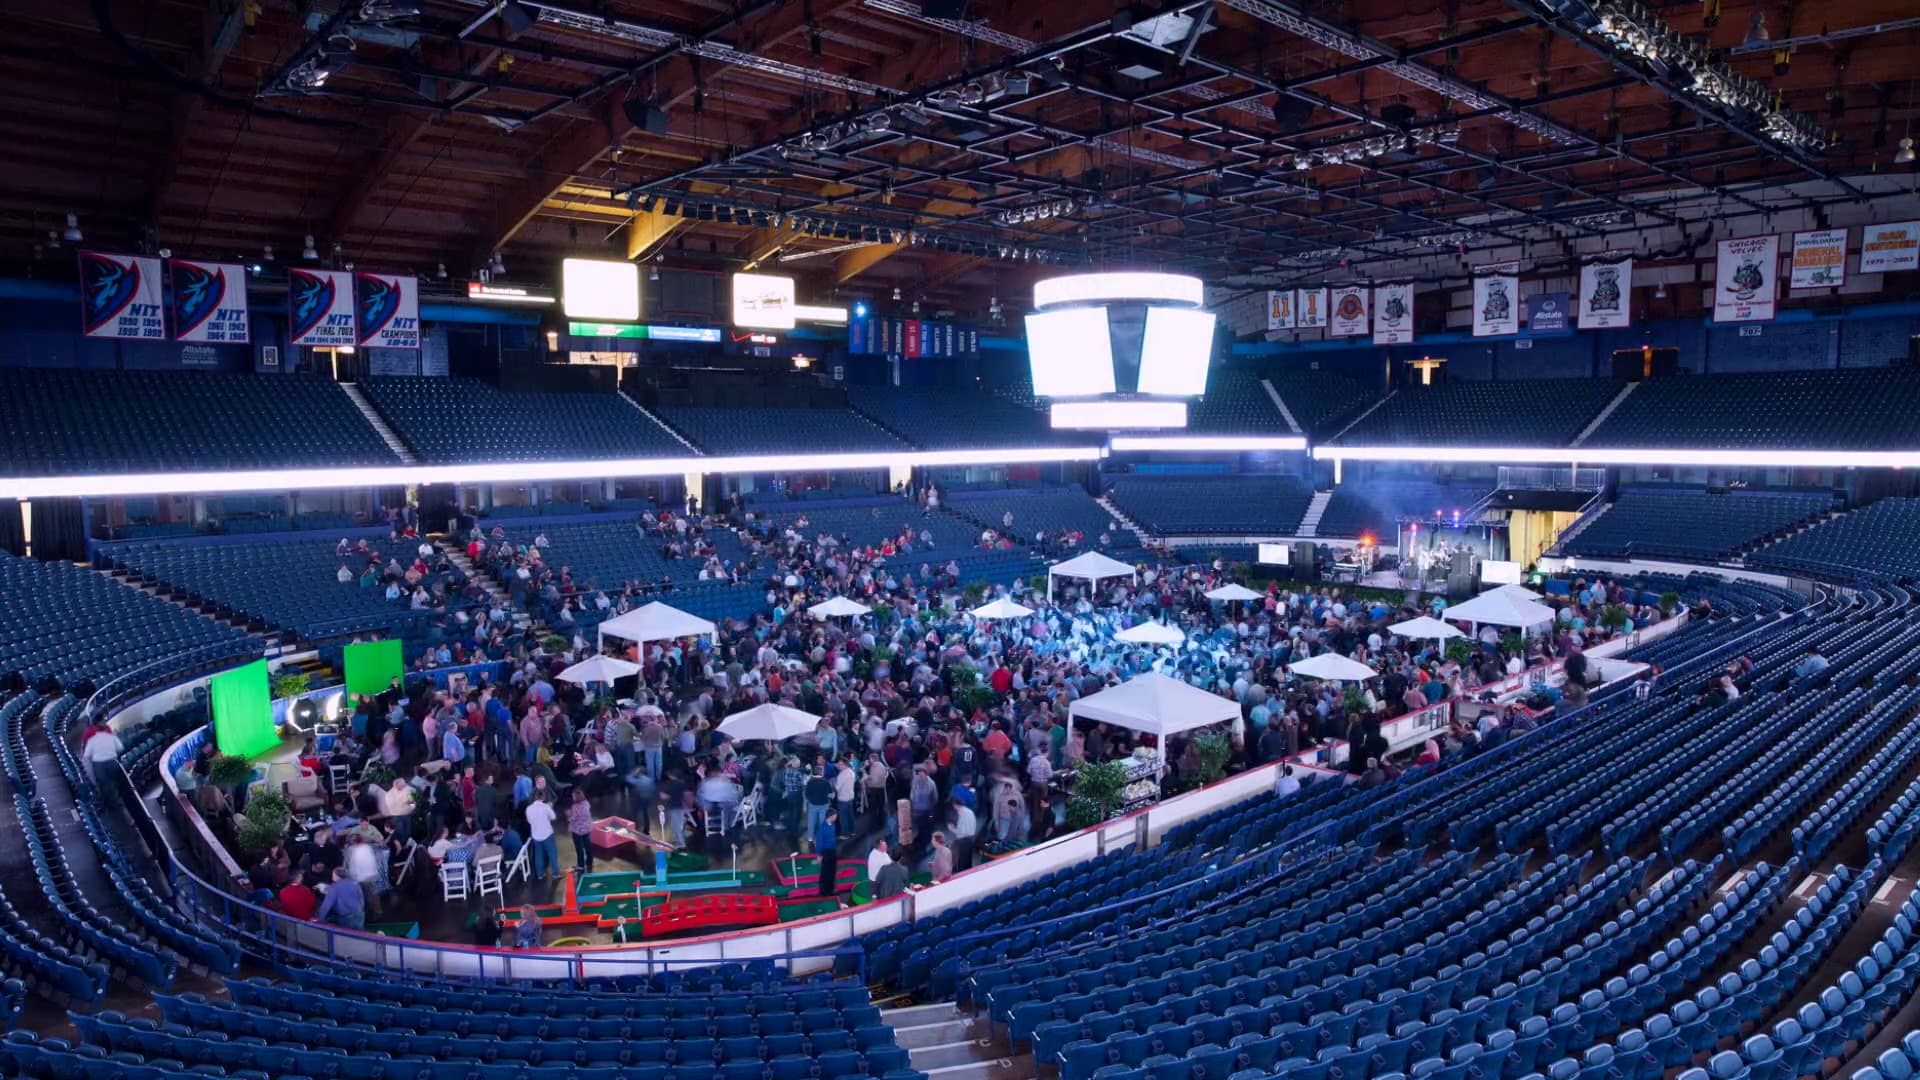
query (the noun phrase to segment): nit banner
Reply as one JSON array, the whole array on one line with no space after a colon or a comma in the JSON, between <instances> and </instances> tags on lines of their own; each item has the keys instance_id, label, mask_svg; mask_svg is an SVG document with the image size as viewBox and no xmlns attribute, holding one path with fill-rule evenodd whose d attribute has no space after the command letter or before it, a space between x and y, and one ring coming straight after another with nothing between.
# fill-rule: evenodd
<instances>
[{"instance_id":1,"label":"nit banner","mask_svg":"<svg viewBox=\"0 0 1920 1080\"><path fill-rule=\"evenodd\" d=\"M354 274L359 342L363 346L418 349L420 344L417 279L413 276L361 273Z\"/></svg>"},{"instance_id":2,"label":"nit banner","mask_svg":"<svg viewBox=\"0 0 1920 1080\"><path fill-rule=\"evenodd\" d=\"M244 344L251 342L245 268L237 264L209 263L175 258L168 263L172 280L172 312L175 341Z\"/></svg>"},{"instance_id":3,"label":"nit banner","mask_svg":"<svg viewBox=\"0 0 1920 1080\"><path fill-rule=\"evenodd\" d=\"M92 337L149 340L165 340L166 334L160 259L150 257L83 251L79 255L84 335Z\"/></svg>"},{"instance_id":4,"label":"nit banner","mask_svg":"<svg viewBox=\"0 0 1920 1080\"><path fill-rule=\"evenodd\" d=\"M318 347L347 347L356 345L352 275L346 272L297 268L289 268L289 306L291 341L292 345Z\"/></svg>"}]
</instances>

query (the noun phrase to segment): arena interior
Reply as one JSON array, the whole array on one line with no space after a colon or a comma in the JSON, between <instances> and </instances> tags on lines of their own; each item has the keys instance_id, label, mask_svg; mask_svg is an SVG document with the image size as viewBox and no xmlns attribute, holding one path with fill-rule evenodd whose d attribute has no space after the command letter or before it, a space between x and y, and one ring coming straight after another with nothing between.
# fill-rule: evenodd
<instances>
[{"instance_id":1,"label":"arena interior","mask_svg":"<svg viewBox=\"0 0 1920 1080\"><path fill-rule=\"evenodd\" d=\"M1920 1060L1920 334L1919 6L1912 0L1139 0L8 0L0 54L0 844L0 1076L64 1080L1910 1080Z\"/></svg>"}]
</instances>

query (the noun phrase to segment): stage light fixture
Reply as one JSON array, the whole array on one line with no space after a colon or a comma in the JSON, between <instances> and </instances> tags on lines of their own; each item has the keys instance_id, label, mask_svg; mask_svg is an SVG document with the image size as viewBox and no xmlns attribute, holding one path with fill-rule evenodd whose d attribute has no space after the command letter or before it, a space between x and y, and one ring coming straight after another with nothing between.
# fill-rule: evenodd
<instances>
[{"instance_id":1,"label":"stage light fixture","mask_svg":"<svg viewBox=\"0 0 1920 1080\"><path fill-rule=\"evenodd\" d=\"M314 236L310 232L303 237L303 246L301 254L302 259L306 261L317 261L319 257Z\"/></svg>"},{"instance_id":2,"label":"stage light fixture","mask_svg":"<svg viewBox=\"0 0 1920 1080\"><path fill-rule=\"evenodd\" d=\"M506 273L503 257L501 252L497 250L492 253L489 268L490 272L497 277L502 276Z\"/></svg>"},{"instance_id":3,"label":"stage light fixture","mask_svg":"<svg viewBox=\"0 0 1920 1080\"><path fill-rule=\"evenodd\" d=\"M84 235L79 225L77 213L69 212L66 216L66 222L65 227L61 234L61 238L68 243L78 243L83 241Z\"/></svg>"},{"instance_id":4,"label":"stage light fixture","mask_svg":"<svg viewBox=\"0 0 1920 1080\"><path fill-rule=\"evenodd\" d=\"M1893 160L1897 164L1910 164L1916 160L1915 141L1912 136L1905 136L1899 142Z\"/></svg>"}]
</instances>

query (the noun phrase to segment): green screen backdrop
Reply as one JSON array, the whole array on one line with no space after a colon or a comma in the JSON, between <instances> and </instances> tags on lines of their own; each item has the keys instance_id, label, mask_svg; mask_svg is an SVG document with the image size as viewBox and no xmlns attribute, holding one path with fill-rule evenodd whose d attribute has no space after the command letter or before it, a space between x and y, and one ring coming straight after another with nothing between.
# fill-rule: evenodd
<instances>
[{"instance_id":1,"label":"green screen backdrop","mask_svg":"<svg viewBox=\"0 0 1920 1080\"><path fill-rule=\"evenodd\" d=\"M348 694L362 696L377 695L387 690L394 679L402 678L405 672L401 641L395 639L375 642L351 644L344 648L345 681Z\"/></svg>"},{"instance_id":2,"label":"green screen backdrop","mask_svg":"<svg viewBox=\"0 0 1920 1080\"><path fill-rule=\"evenodd\" d=\"M263 659L240 668L211 677L208 687L217 748L222 754L250 758L278 746L279 738L273 719L267 662Z\"/></svg>"}]
</instances>

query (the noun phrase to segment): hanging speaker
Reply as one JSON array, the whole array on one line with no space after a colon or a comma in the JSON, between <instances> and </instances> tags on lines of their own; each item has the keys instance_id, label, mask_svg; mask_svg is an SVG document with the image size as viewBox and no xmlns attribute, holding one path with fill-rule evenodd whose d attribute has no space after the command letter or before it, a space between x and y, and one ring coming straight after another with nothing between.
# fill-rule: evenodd
<instances>
[{"instance_id":1,"label":"hanging speaker","mask_svg":"<svg viewBox=\"0 0 1920 1080\"><path fill-rule=\"evenodd\" d=\"M925 0L921 7L922 17L955 20L963 19L966 0Z\"/></svg>"},{"instance_id":2,"label":"hanging speaker","mask_svg":"<svg viewBox=\"0 0 1920 1080\"><path fill-rule=\"evenodd\" d=\"M663 136L668 132L668 118L666 112L642 98L634 97L626 100L623 105L623 110L626 117L633 126L654 135Z\"/></svg>"},{"instance_id":3,"label":"hanging speaker","mask_svg":"<svg viewBox=\"0 0 1920 1080\"><path fill-rule=\"evenodd\" d=\"M1273 110L1276 125L1284 132L1291 132L1305 125L1315 107L1312 103L1288 94L1277 94Z\"/></svg>"}]
</instances>

